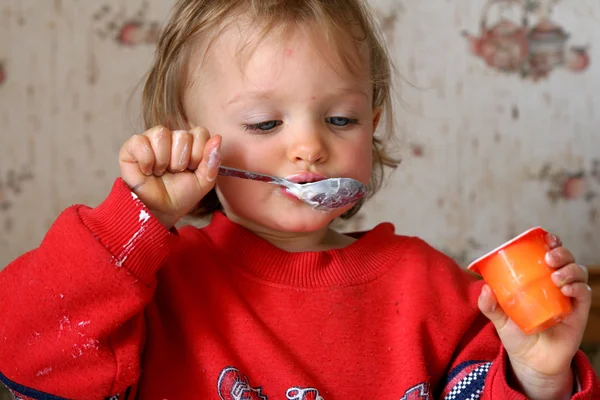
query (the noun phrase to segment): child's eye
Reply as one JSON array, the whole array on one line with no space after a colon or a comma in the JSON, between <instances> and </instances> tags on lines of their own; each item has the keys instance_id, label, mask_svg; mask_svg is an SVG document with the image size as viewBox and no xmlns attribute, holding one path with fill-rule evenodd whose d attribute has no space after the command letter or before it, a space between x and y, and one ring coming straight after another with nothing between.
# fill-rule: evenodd
<instances>
[{"instance_id":1,"label":"child's eye","mask_svg":"<svg viewBox=\"0 0 600 400\"><path fill-rule=\"evenodd\" d=\"M358 124L358 120L356 119L349 118L343 117L328 117L326 120L327 123L340 127L344 127L348 125L353 124L353 125Z\"/></svg>"},{"instance_id":2,"label":"child's eye","mask_svg":"<svg viewBox=\"0 0 600 400\"><path fill-rule=\"evenodd\" d=\"M269 131L273 129L282 124L282 121L274 120L270 121L267 121L254 124L245 124L244 126L246 130L251 131L262 131L264 132Z\"/></svg>"}]
</instances>

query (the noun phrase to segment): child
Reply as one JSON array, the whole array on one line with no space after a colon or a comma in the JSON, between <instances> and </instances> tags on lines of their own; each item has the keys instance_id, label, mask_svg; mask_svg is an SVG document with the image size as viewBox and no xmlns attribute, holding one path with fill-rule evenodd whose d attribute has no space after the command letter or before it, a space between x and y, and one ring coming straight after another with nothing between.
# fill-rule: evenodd
<instances>
[{"instance_id":1,"label":"child","mask_svg":"<svg viewBox=\"0 0 600 400\"><path fill-rule=\"evenodd\" d=\"M364 5L357 0L180 0L160 40L156 60L144 89L145 133L132 136L119 151L121 176L104 202L96 208L72 206L59 217L39 247L16 260L0 274L0 378L19 398L52 399L271 399L533 399L600 398L600 385L584 355L578 350L591 302L586 273L554 236L549 239L548 263L557 268L556 283L574 302L574 314L553 329L525 337L498 307L489 289L466 274L449 259L417 238L395 235L391 224L382 224L368 232L352 236L337 233L328 227L336 217L353 215L361 204L327 212L315 210L273 184L217 176L219 164L285 177L299 183L340 176L355 178L376 190L382 166L396 164L385 152L387 136L373 137L381 115L390 116L390 63ZM202 229L173 227L188 212L213 215L210 225Z\"/></svg>"}]
</instances>

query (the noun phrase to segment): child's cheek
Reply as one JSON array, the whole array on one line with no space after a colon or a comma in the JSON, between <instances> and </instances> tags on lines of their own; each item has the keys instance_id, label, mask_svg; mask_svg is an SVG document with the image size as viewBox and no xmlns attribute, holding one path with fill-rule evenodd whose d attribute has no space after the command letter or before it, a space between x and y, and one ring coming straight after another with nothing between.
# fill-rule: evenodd
<instances>
[{"instance_id":1,"label":"child's cheek","mask_svg":"<svg viewBox=\"0 0 600 400\"><path fill-rule=\"evenodd\" d=\"M353 170L355 179L359 180L365 184L369 182L371 176L373 165L373 150L372 137L369 132L364 132L363 138L365 138L355 153L355 157L348 157L347 159L350 163L349 167Z\"/></svg>"},{"instance_id":2,"label":"child's cheek","mask_svg":"<svg viewBox=\"0 0 600 400\"><path fill-rule=\"evenodd\" d=\"M368 155L365 155L361 158L355 158L356 161L351 163L346 170L349 172L348 176L358 180L364 184L368 185L370 180L373 166L372 165L372 157L370 152ZM349 160L353 160L350 157Z\"/></svg>"}]
</instances>

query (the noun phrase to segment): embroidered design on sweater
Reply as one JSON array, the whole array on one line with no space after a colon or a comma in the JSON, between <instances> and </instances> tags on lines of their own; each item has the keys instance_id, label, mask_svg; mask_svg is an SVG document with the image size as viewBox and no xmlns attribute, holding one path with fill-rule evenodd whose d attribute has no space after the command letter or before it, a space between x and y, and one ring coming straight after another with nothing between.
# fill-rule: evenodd
<instances>
[{"instance_id":1,"label":"embroidered design on sweater","mask_svg":"<svg viewBox=\"0 0 600 400\"><path fill-rule=\"evenodd\" d=\"M320 395L317 389L311 388L304 388L294 387L287 390L286 395L287 400L325 400Z\"/></svg>"},{"instance_id":2,"label":"embroidered design on sweater","mask_svg":"<svg viewBox=\"0 0 600 400\"><path fill-rule=\"evenodd\" d=\"M217 385L219 395L221 400L268 400L268 396L262 393L262 387L251 387L248 377L233 367L226 367L220 374ZM317 389L311 388L292 387L286 391L286 398L289 400L324 400Z\"/></svg>"},{"instance_id":3,"label":"embroidered design on sweater","mask_svg":"<svg viewBox=\"0 0 600 400\"><path fill-rule=\"evenodd\" d=\"M493 362L473 361L469 361L459 365L450 372L442 396L446 400L476 400L482 397L485 384L485 380Z\"/></svg>"},{"instance_id":4,"label":"embroidered design on sweater","mask_svg":"<svg viewBox=\"0 0 600 400\"><path fill-rule=\"evenodd\" d=\"M426 383L421 383L421 384L414 386L408 390L400 400L430 400L430 394L429 385Z\"/></svg>"},{"instance_id":5,"label":"embroidered design on sweater","mask_svg":"<svg viewBox=\"0 0 600 400\"><path fill-rule=\"evenodd\" d=\"M221 373L219 377L217 386L219 395L222 400L268 400L267 396L262 394L262 387L255 388L250 385L248 378L234 367L226 367Z\"/></svg>"}]
</instances>

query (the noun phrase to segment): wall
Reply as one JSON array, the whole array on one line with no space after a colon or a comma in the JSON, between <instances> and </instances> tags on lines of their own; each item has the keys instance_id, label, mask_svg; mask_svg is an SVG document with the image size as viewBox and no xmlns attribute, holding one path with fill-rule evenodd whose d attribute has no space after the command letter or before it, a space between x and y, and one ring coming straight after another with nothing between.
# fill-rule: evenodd
<instances>
[{"instance_id":1,"label":"wall","mask_svg":"<svg viewBox=\"0 0 600 400\"><path fill-rule=\"evenodd\" d=\"M365 212L363 222L367 226L387 217L395 222L401 231L425 237L463 263L531 226L540 225L558 233L583 262L600 264L600 254L597 244L600 231L598 190L600 186L600 137L598 133L598 101L595 95L600 85L597 65L592 62L586 71L578 73L559 67L546 79L521 78L519 73L500 72L486 66L483 60L468 53L466 40L459 34L463 29L476 34L484 1L428 2L398 2L396 22L392 29L395 59L407 82L401 89L402 107L398 118L402 136L405 162L392 176L388 189L375 199ZM600 43L600 3L593 1L565 1L556 6L552 17L572 35L567 46ZM591 60L596 58L596 46L590 46ZM393 15L390 8L383 8L384 15Z\"/></svg>"},{"instance_id":2,"label":"wall","mask_svg":"<svg viewBox=\"0 0 600 400\"><path fill-rule=\"evenodd\" d=\"M600 264L600 248L597 244L600 230L600 167L599 104L600 76L598 66L600 35L600 3L595 0L560 0L549 16L570 34L566 44L566 65L557 66L547 77L536 77L523 61L518 72L500 72L472 53L479 45L465 36L466 32L477 36L485 0L431 1L375 0L403 82L398 88L398 125L403 165L389 178L387 186L346 229L364 229L390 219L401 233L422 236L463 264L530 226L541 225L560 235L582 262ZM74 203L98 204L106 195L118 171L116 159L119 146L138 128L138 96L130 97L150 63L157 26L165 19L172 1L154 1L0 0L0 259L1 266L36 245L61 210ZM502 63L510 70L512 54L504 55L484 44L480 47L491 63ZM493 26L499 14L519 20L509 5L491 7L487 23ZM543 18L543 8L535 9L535 2L528 0L531 25Z\"/></svg>"}]
</instances>

